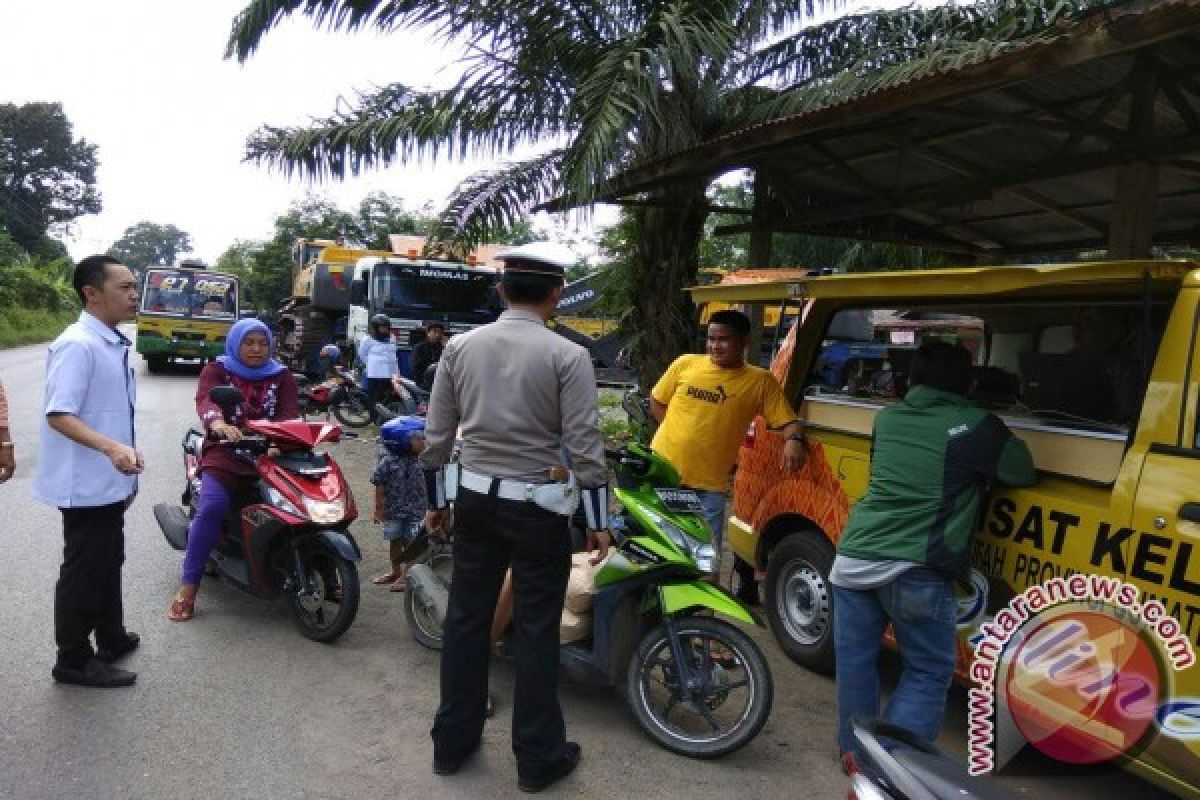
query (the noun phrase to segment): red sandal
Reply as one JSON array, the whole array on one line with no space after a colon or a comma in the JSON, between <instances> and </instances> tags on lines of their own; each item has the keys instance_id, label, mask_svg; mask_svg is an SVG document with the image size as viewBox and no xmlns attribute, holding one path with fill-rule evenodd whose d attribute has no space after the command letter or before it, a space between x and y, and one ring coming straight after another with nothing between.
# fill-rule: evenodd
<instances>
[{"instance_id":1,"label":"red sandal","mask_svg":"<svg viewBox=\"0 0 1200 800\"><path fill-rule=\"evenodd\" d=\"M190 597L182 598L177 594L168 611L167 616L169 620L178 622L191 620L194 616L195 596L194 592Z\"/></svg>"}]
</instances>

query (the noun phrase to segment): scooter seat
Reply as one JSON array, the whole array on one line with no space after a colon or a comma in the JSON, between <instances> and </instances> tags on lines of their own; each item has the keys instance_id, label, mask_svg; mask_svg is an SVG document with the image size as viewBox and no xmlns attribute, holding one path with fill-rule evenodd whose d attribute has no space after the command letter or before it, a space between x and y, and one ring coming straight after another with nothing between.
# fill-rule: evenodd
<instances>
[{"instance_id":1,"label":"scooter seat","mask_svg":"<svg viewBox=\"0 0 1200 800\"><path fill-rule=\"evenodd\" d=\"M944 755L928 753L904 747L898 747L892 750L893 757L936 798L952 798L988 800L1011 800L1013 795L982 779L970 776L964 766Z\"/></svg>"}]
</instances>

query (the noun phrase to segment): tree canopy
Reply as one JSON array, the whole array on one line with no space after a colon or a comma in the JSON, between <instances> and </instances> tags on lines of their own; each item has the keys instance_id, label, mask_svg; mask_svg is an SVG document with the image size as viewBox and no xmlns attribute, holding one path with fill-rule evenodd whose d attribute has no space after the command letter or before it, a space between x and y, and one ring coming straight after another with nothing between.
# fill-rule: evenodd
<instances>
[{"instance_id":1,"label":"tree canopy","mask_svg":"<svg viewBox=\"0 0 1200 800\"><path fill-rule=\"evenodd\" d=\"M96 186L96 147L84 140L73 138L72 126L60 104L35 102L22 105L0 104L0 225L26 252L53 257L62 254L62 246L48 241L48 232L83 215L101 211L101 198Z\"/></svg>"},{"instance_id":2,"label":"tree canopy","mask_svg":"<svg viewBox=\"0 0 1200 800\"><path fill-rule=\"evenodd\" d=\"M136 270L143 270L149 266L174 264L180 254L191 252L192 246L190 234L171 224L161 224L148 221L141 221L127 228L119 239L109 247L108 254L120 259L126 266Z\"/></svg>"},{"instance_id":3,"label":"tree canopy","mask_svg":"<svg viewBox=\"0 0 1200 800\"><path fill-rule=\"evenodd\" d=\"M338 178L367 169L423 158L506 157L522 146L539 147L537 155L474 175L458 187L440 218L439 236L477 242L539 203L557 198L568 205L586 204L602 195L607 182L626 168L679 152L731 131L984 56L1114 0L988 0L975 4L861 13L806 27L816 11L844 6L842 0L516 0L504 3L416 2L409 0L252 0L234 21L227 53L244 61L267 33L293 14L307 16L317 25L340 31L422 29L464 52L462 78L449 88L425 90L398 83L362 93L330 116L303 127L263 126L247 143L250 159L307 176ZM694 313L683 287L696 279L712 175L681 182L646 196L631 214L634 310L635 354L643 380L652 380L674 356L692 346Z\"/></svg>"}]
</instances>

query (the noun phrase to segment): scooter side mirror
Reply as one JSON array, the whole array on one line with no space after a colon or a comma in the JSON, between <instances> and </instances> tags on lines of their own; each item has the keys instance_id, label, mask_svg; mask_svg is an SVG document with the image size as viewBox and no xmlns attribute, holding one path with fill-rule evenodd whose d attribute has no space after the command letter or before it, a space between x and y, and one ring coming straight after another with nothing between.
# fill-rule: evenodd
<instances>
[{"instance_id":1,"label":"scooter side mirror","mask_svg":"<svg viewBox=\"0 0 1200 800\"><path fill-rule=\"evenodd\" d=\"M211 389L208 395L209 399L215 404L223 408L227 408L235 406L243 402L244 397L240 390L232 386L216 386Z\"/></svg>"}]
</instances>

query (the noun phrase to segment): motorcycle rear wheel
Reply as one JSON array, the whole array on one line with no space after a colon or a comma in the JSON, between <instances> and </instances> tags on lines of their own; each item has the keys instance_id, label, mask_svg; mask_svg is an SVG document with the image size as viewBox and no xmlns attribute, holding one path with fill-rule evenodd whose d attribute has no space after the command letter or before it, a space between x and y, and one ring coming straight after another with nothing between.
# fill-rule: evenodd
<instances>
[{"instance_id":1,"label":"motorcycle rear wheel","mask_svg":"<svg viewBox=\"0 0 1200 800\"><path fill-rule=\"evenodd\" d=\"M301 544L298 551L302 574L291 574L291 590L285 592L290 610L297 625L304 636L318 642L329 643L340 637L353 623L359 606L360 592L358 571L355 564L315 544Z\"/></svg>"},{"instance_id":2,"label":"motorcycle rear wheel","mask_svg":"<svg viewBox=\"0 0 1200 800\"><path fill-rule=\"evenodd\" d=\"M717 618L693 616L676 619L674 624L684 653L693 666L708 672L710 684L700 697L683 697L665 626L660 625L649 631L639 644L630 662L627 674L626 695L635 717L649 736L666 749L684 756L705 759L715 758L737 750L753 739L766 723L772 706L773 683L769 667L759 647L746 633L728 622ZM733 666L719 664L712 657L713 649L728 649L733 655Z\"/></svg>"},{"instance_id":3,"label":"motorcycle rear wheel","mask_svg":"<svg viewBox=\"0 0 1200 800\"><path fill-rule=\"evenodd\" d=\"M404 596L404 609L409 628L415 640L423 646L436 651L441 651L443 643L443 622L418 607L416 593L410 585ZM435 554L428 563L433 572L449 586L453 567L452 557L448 554Z\"/></svg>"},{"instance_id":4,"label":"motorcycle rear wheel","mask_svg":"<svg viewBox=\"0 0 1200 800\"><path fill-rule=\"evenodd\" d=\"M357 429L365 426L370 422L370 411L367 405L365 395L359 390L350 390L339 401L332 404L331 409L334 416L341 424Z\"/></svg>"}]
</instances>

